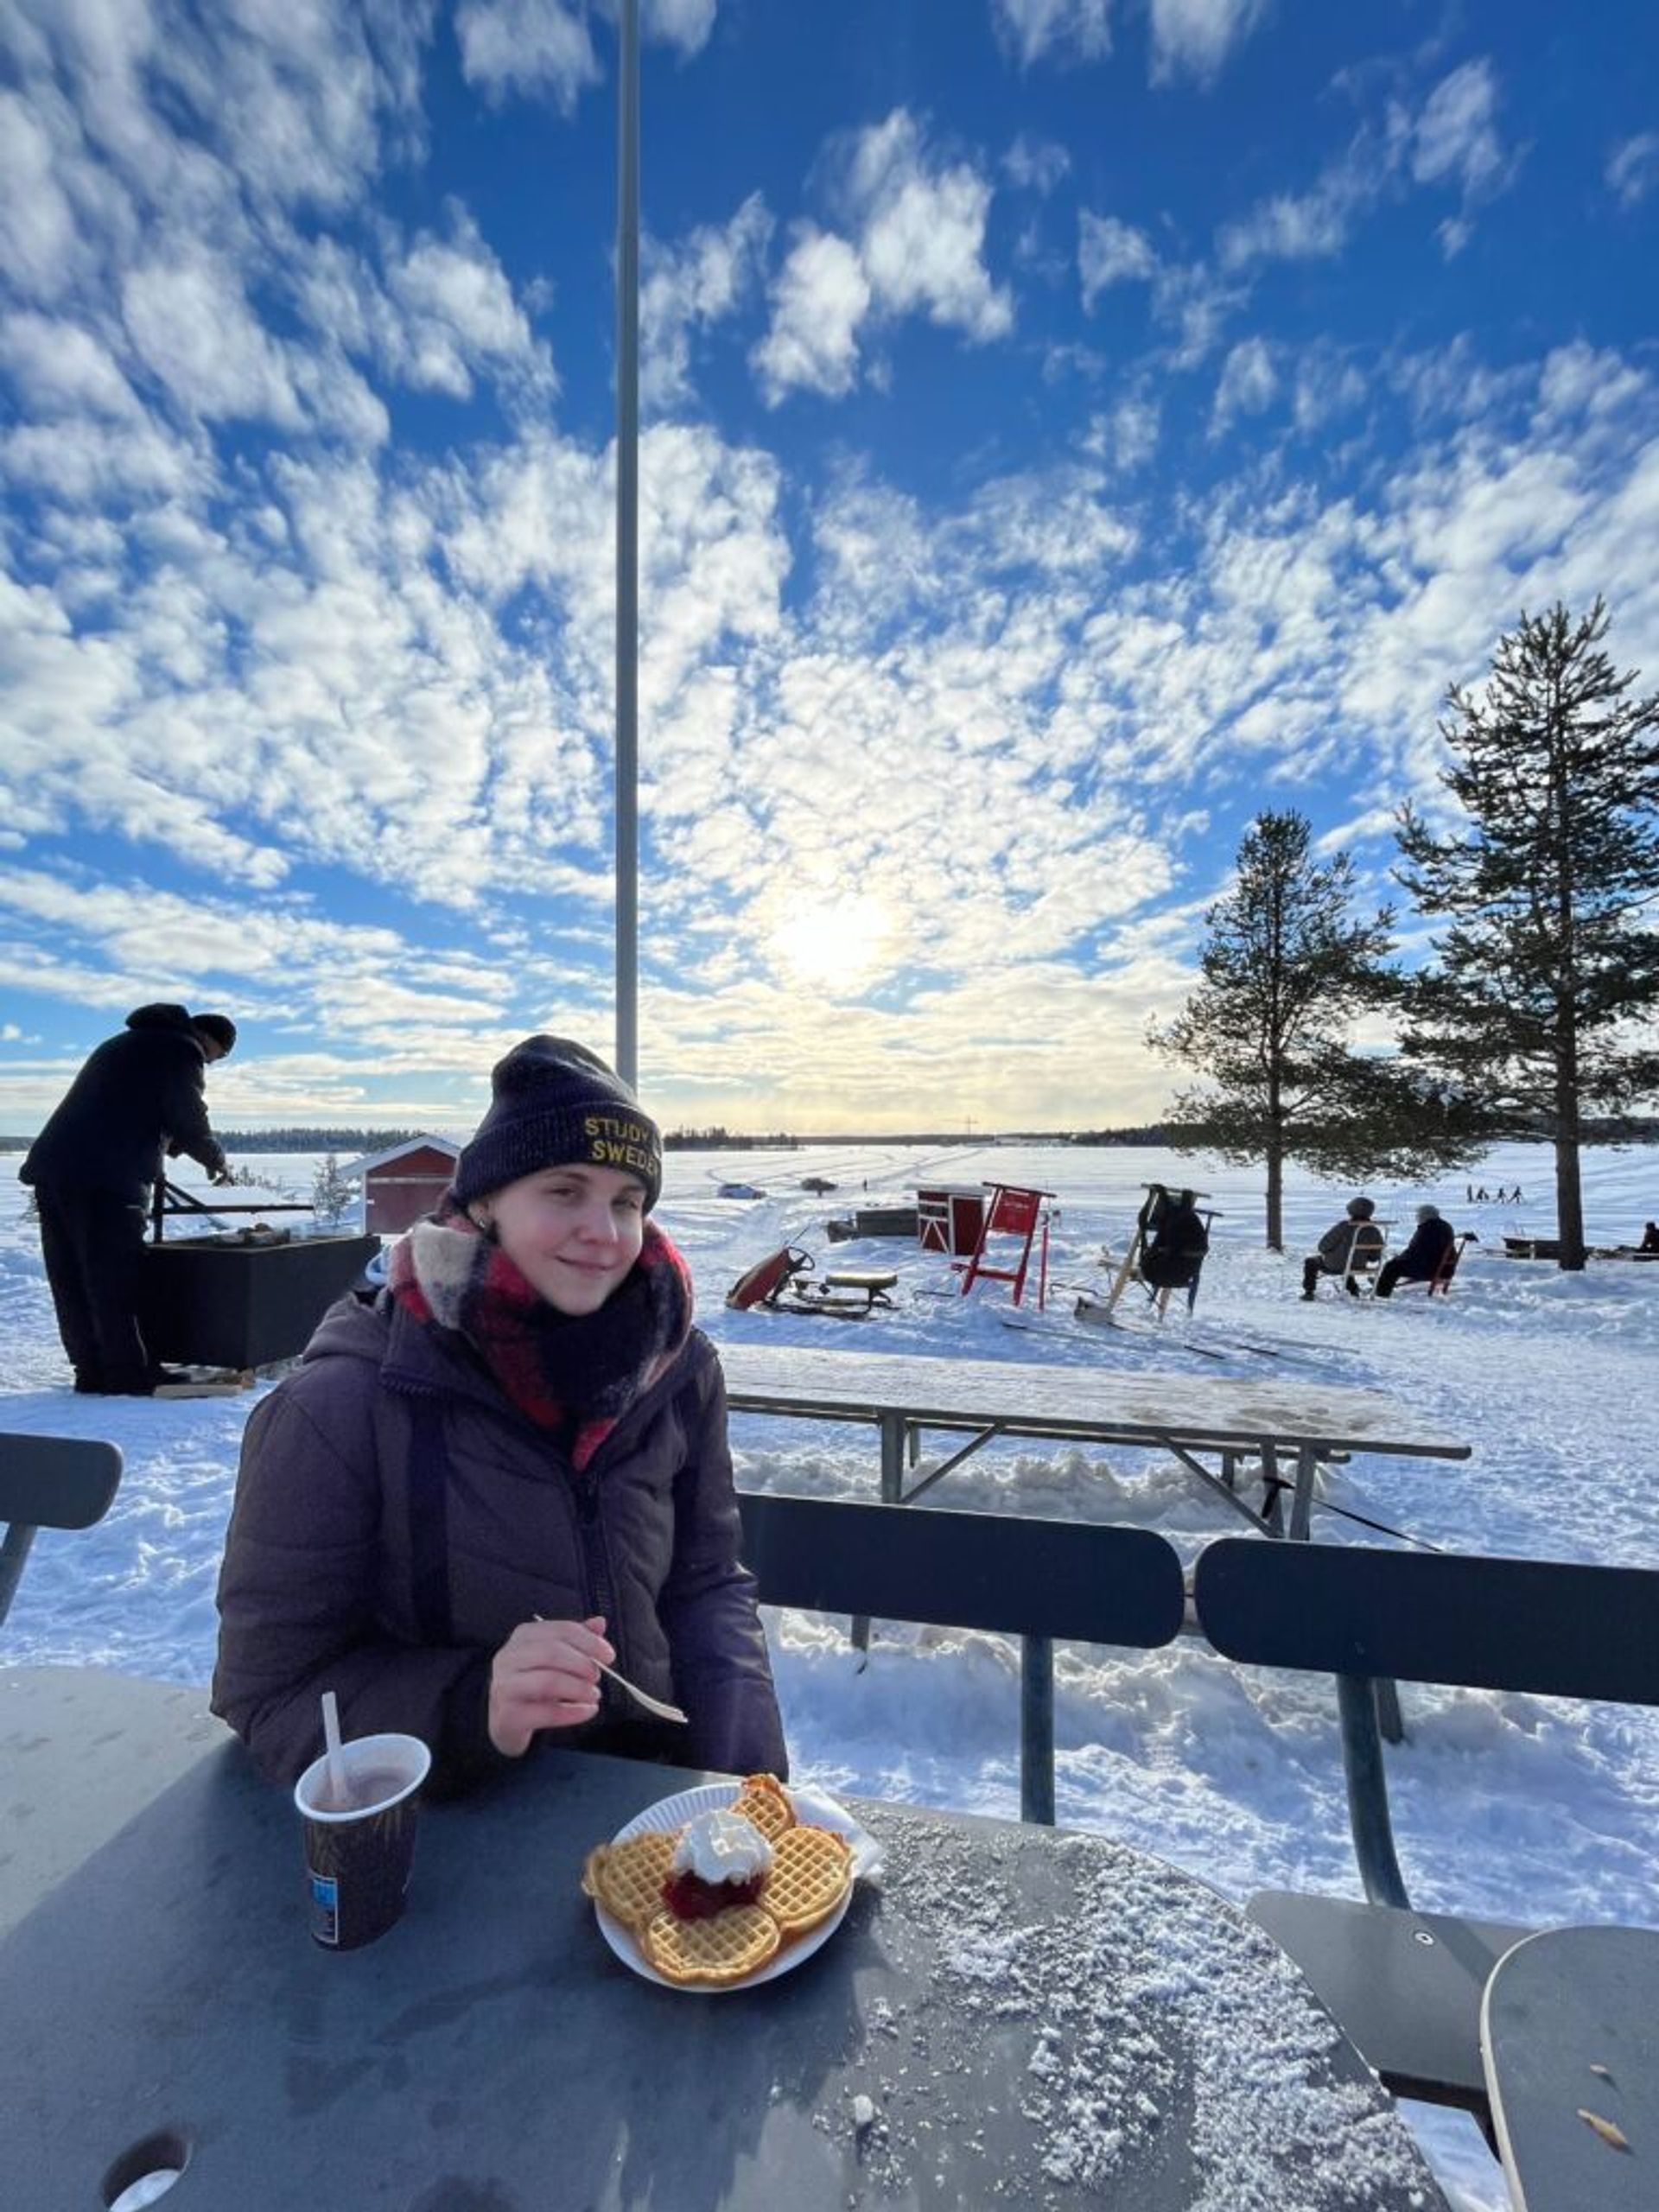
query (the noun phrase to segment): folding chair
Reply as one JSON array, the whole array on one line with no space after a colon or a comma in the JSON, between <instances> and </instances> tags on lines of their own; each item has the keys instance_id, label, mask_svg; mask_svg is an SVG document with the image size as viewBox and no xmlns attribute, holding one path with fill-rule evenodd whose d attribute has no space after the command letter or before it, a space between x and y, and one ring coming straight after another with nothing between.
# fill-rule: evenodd
<instances>
[{"instance_id":1,"label":"folding chair","mask_svg":"<svg viewBox=\"0 0 1659 2212\"><path fill-rule=\"evenodd\" d=\"M1379 1677L1659 1706L1659 1571L1228 1538L1211 1542L1198 1559L1194 1603L1201 1630L1225 1657L1336 1675L1351 1835L1367 1904L1274 1891L1254 1897L1248 1910L1288 1952L1386 2086L1396 2094L1465 2107L1491 2126L1478 2041L1484 1985L1497 1961L1533 1929L1414 1910L1396 1858L1373 1679Z\"/></svg>"},{"instance_id":2,"label":"folding chair","mask_svg":"<svg viewBox=\"0 0 1659 2212\"><path fill-rule=\"evenodd\" d=\"M115 1496L124 1465L118 1447L105 1441L6 1433L0 1434L0 1520L7 1523L3 1542L0 1542L0 1624L4 1623L39 1527L80 1530L101 1520Z\"/></svg>"},{"instance_id":3,"label":"folding chair","mask_svg":"<svg viewBox=\"0 0 1659 2212\"><path fill-rule=\"evenodd\" d=\"M1183 1626L1185 1599L1180 1560L1166 1540L1149 1530L1101 1524L740 1492L744 1561L757 1579L760 1602L800 1609L1021 1634L1021 1818L1053 1824L1052 1638L1154 1649L1171 1643Z\"/></svg>"}]
</instances>

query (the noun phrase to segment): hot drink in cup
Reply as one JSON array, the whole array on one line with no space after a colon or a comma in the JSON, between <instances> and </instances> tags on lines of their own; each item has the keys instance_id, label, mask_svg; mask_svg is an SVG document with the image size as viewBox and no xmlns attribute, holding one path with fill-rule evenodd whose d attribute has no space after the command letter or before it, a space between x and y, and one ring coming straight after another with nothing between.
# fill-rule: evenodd
<instances>
[{"instance_id":1,"label":"hot drink in cup","mask_svg":"<svg viewBox=\"0 0 1659 2212\"><path fill-rule=\"evenodd\" d=\"M420 1788L430 1766L430 1753L421 1739L400 1734L379 1734L345 1741L334 1757L345 1785L338 1793L331 1783L327 1755L315 1760L296 1783L295 1802L302 1815L313 1938L326 1948L346 1950L370 1942L386 1931L402 1914L411 1870Z\"/></svg>"}]
</instances>

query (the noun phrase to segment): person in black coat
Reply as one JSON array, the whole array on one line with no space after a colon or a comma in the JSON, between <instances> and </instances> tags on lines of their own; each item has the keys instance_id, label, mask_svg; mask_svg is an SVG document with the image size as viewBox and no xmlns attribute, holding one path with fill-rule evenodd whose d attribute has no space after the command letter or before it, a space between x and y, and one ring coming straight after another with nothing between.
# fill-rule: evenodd
<instances>
[{"instance_id":1,"label":"person in black coat","mask_svg":"<svg viewBox=\"0 0 1659 2212\"><path fill-rule=\"evenodd\" d=\"M168 1155L182 1153L196 1160L216 1182L228 1180L224 1150L212 1132L205 1101L205 1068L232 1049L235 1025L221 1014L191 1016L182 1006L153 1003L130 1013L123 1032L96 1047L32 1146L19 1173L35 1192L44 1261L63 1345L74 1370L76 1391L100 1395L150 1395L162 1375L145 1347L136 1309L150 1192Z\"/></svg>"},{"instance_id":2,"label":"person in black coat","mask_svg":"<svg viewBox=\"0 0 1659 2212\"><path fill-rule=\"evenodd\" d=\"M1433 1205L1419 1206L1416 1216L1417 1226L1406 1248L1381 1268L1374 1294L1380 1298L1389 1298L1399 1280L1431 1281L1455 1241L1454 1231Z\"/></svg>"}]
</instances>

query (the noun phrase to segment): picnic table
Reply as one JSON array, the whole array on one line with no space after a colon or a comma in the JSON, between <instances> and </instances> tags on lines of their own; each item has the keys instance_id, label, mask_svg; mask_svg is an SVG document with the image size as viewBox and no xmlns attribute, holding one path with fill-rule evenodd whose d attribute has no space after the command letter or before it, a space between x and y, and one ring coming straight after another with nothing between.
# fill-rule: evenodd
<instances>
[{"instance_id":1,"label":"picnic table","mask_svg":"<svg viewBox=\"0 0 1659 2212\"><path fill-rule=\"evenodd\" d=\"M728 1344L720 1351L733 1410L794 1419L861 1422L877 1427L880 1440L880 1497L888 1503L909 1503L995 1437L1049 1439L1166 1451L1258 1529L1306 1540L1319 1470L1336 1458L1365 1454L1445 1460L1466 1459L1471 1450L1383 1393L1278 1379L1256 1381L1158 1373L1109 1374L1093 1368L947 1361L883 1354ZM968 1444L906 1485L906 1469L918 1463L921 1436L928 1429L969 1433ZM1260 1507L1249 1503L1239 1489L1260 1482ZM1287 1532L1282 1501L1291 1498Z\"/></svg>"},{"instance_id":2,"label":"picnic table","mask_svg":"<svg viewBox=\"0 0 1659 2212\"><path fill-rule=\"evenodd\" d=\"M578 1885L586 1852L650 1804L711 1778L677 1769L549 1749L475 1796L424 1808L406 1916L369 1949L331 1956L308 1938L295 1812L202 1712L202 1693L74 1669L0 1673L0 1836L31 1839L0 1907L0 2098L7 2113L7 2201L41 2209L99 2205L165 2158L183 2165L166 2212L289 2212L297 2205L429 2212L550 2206L722 2212L1061 2204L1077 2212L1193 2212L1198 2206L1295 2205L1300 2212L1433 2212L1444 2201L1388 2098L1273 1944L1204 1883L1109 1840L882 1802L846 1802L887 1858L823 1948L763 1986L705 1997L646 1981L609 1948Z\"/></svg>"}]
</instances>

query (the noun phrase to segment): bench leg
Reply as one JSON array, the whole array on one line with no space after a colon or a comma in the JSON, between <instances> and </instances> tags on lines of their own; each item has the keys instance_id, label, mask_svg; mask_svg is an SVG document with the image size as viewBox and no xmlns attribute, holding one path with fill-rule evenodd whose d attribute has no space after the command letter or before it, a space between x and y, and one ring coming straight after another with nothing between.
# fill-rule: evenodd
<instances>
[{"instance_id":1,"label":"bench leg","mask_svg":"<svg viewBox=\"0 0 1659 2212\"><path fill-rule=\"evenodd\" d=\"M1048 1637L1032 1635L1022 1637L1021 1687L1021 1820L1051 1827L1054 1823L1052 1642Z\"/></svg>"},{"instance_id":2,"label":"bench leg","mask_svg":"<svg viewBox=\"0 0 1659 2212\"><path fill-rule=\"evenodd\" d=\"M1375 1691L1378 1726L1384 1740L1391 1744L1398 1744L1404 1740L1404 1729L1396 1682L1391 1678L1375 1679Z\"/></svg>"},{"instance_id":3,"label":"bench leg","mask_svg":"<svg viewBox=\"0 0 1659 2212\"><path fill-rule=\"evenodd\" d=\"M882 1503L897 1504L903 1503L905 1457L907 1440L914 1449L914 1439L909 1434L909 1425L902 1413L887 1409L878 1415L880 1446L880 1494ZM870 1631L870 1616L854 1616L850 1626L851 1641L857 1650L868 1652Z\"/></svg>"}]
</instances>

